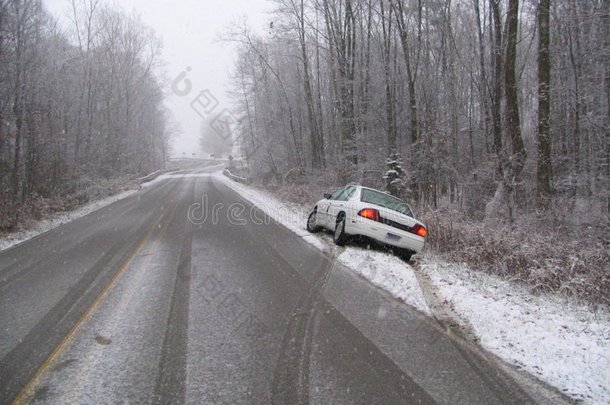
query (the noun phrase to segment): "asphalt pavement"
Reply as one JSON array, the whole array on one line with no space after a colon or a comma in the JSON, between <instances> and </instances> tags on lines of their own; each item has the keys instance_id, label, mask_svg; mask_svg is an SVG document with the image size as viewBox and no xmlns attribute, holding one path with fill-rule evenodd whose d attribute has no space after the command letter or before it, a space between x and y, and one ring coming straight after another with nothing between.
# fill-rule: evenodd
<instances>
[{"instance_id":1,"label":"asphalt pavement","mask_svg":"<svg viewBox=\"0 0 610 405\"><path fill-rule=\"evenodd\" d=\"M447 334L438 323L393 298L335 262L336 249L321 252L262 213L221 182L208 175L211 169L198 169L176 173L124 199L0 253L0 403L276 403L280 404L329 403L387 404L402 403L493 404L546 402L546 396L515 380L479 349Z\"/></svg>"}]
</instances>

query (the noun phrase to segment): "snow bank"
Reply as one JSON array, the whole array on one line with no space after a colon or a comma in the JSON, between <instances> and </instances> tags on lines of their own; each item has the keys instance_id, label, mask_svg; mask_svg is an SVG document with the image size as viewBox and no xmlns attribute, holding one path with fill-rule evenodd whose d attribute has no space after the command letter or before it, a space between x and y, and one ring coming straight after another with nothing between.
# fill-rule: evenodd
<instances>
[{"instance_id":1,"label":"snow bank","mask_svg":"<svg viewBox=\"0 0 610 405\"><path fill-rule=\"evenodd\" d=\"M89 214L90 213L136 193L139 189L133 189L122 192L84 205L72 211L54 213L49 218L38 221L32 225L29 229L12 233L0 238L0 251L7 249L13 246L26 241L34 237ZM152 180L143 183L138 187L141 189L149 188L168 178L172 177L171 173L166 173L158 176Z\"/></svg>"},{"instance_id":2,"label":"snow bank","mask_svg":"<svg viewBox=\"0 0 610 405\"><path fill-rule=\"evenodd\" d=\"M420 311L430 316L432 314L427 304L422 291L411 267L400 259L392 255L386 253L355 248L347 247L344 252L339 255L338 259L342 264L351 269L365 278L375 285L387 291L395 297L416 308Z\"/></svg>"},{"instance_id":3,"label":"snow bank","mask_svg":"<svg viewBox=\"0 0 610 405\"><path fill-rule=\"evenodd\" d=\"M7 249L10 247L28 240L36 236L49 231L64 224L82 217L90 213L129 196L138 190L129 190L124 192L99 200L84 205L73 211L56 213L47 219L38 221L29 229L12 233L4 237L0 238L0 251ZM147 184L157 182L158 178Z\"/></svg>"},{"instance_id":4,"label":"snow bank","mask_svg":"<svg viewBox=\"0 0 610 405\"><path fill-rule=\"evenodd\" d=\"M421 261L420 267L432 280L442 297L464 321L471 325L484 348L545 381L575 399L597 404L610 403L610 313L606 310L592 311L588 308L551 295L534 296L524 287L485 273L471 271L465 266L445 263L427 254Z\"/></svg>"}]
</instances>

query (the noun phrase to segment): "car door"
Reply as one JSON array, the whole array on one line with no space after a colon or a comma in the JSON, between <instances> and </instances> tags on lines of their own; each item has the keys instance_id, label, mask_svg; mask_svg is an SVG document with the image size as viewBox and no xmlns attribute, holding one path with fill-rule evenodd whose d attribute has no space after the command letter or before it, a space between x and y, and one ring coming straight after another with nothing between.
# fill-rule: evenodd
<instances>
[{"instance_id":1,"label":"car door","mask_svg":"<svg viewBox=\"0 0 610 405\"><path fill-rule=\"evenodd\" d=\"M346 210L346 202L349 197L352 196L355 190L355 186L348 186L342 190L342 192L337 195L335 199L332 200L327 212L328 214L327 216L328 224L331 228L335 226L336 219L339 213Z\"/></svg>"},{"instance_id":2,"label":"car door","mask_svg":"<svg viewBox=\"0 0 610 405\"><path fill-rule=\"evenodd\" d=\"M347 222L355 215L355 209L354 202L356 193L357 195L358 188L354 186L349 189L344 196L344 206L343 208L346 214Z\"/></svg>"},{"instance_id":3,"label":"car door","mask_svg":"<svg viewBox=\"0 0 610 405\"><path fill-rule=\"evenodd\" d=\"M338 197L345 191L345 187L332 193L330 197L319 202L318 205L318 223L322 226L328 227L334 229L334 219L331 218L329 212L330 214L331 207L335 202Z\"/></svg>"}]
</instances>

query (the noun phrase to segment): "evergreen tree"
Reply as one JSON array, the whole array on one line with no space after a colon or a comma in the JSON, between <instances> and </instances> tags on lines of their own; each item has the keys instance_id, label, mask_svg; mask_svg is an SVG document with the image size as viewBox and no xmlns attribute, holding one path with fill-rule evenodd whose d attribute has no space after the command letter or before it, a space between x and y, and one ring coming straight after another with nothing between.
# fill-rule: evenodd
<instances>
[{"instance_id":1,"label":"evergreen tree","mask_svg":"<svg viewBox=\"0 0 610 405\"><path fill-rule=\"evenodd\" d=\"M386 181L386 190L391 194L399 197L406 190L406 181L405 183L406 173L402 166L402 159L400 154L394 150L386 160L386 165L387 169L382 178Z\"/></svg>"}]
</instances>

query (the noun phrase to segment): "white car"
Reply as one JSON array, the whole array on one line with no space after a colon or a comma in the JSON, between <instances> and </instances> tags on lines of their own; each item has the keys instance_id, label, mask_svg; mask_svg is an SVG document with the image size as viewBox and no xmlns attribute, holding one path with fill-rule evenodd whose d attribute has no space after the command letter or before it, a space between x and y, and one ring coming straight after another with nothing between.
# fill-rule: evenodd
<instances>
[{"instance_id":1,"label":"white car","mask_svg":"<svg viewBox=\"0 0 610 405\"><path fill-rule=\"evenodd\" d=\"M334 232L334 242L338 245L344 245L349 236L361 236L368 237L384 244L390 245L399 256L408 261L414 253L418 253L423 249L428 232L425 225L414 218L411 210L405 202L384 192L357 185L349 185L331 194L325 194L324 199L317 202L308 217L307 228L309 232L317 232L323 228Z\"/></svg>"}]
</instances>

